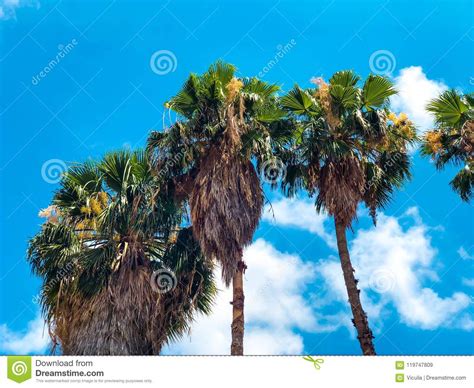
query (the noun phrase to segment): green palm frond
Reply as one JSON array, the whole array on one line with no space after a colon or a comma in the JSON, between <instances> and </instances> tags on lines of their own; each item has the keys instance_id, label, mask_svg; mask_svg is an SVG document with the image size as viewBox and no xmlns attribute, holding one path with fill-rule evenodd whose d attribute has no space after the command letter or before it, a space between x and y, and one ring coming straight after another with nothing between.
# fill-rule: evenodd
<instances>
[{"instance_id":1,"label":"green palm frond","mask_svg":"<svg viewBox=\"0 0 474 388\"><path fill-rule=\"evenodd\" d=\"M376 75L369 75L364 84L362 91L362 100L363 106L367 109L372 110L376 108L387 106L389 97L397 93L395 89L392 81L385 77L380 76Z\"/></svg>"},{"instance_id":2,"label":"green palm frond","mask_svg":"<svg viewBox=\"0 0 474 388\"><path fill-rule=\"evenodd\" d=\"M209 68L207 72L205 73L204 78L208 78L220 82L220 84L224 86L228 84L234 76L236 69L234 65L225 62L221 60L219 60L212 64Z\"/></svg>"},{"instance_id":3,"label":"green palm frond","mask_svg":"<svg viewBox=\"0 0 474 388\"><path fill-rule=\"evenodd\" d=\"M435 117L437 124L441 126L455 127L459 127L463 121L469 109L468 105L462 101L462 98L460 94L454 90L449 90L444 92L437 98L431 101L427 106L427 111L431 112Z\"/></svg>"},{"instance_id":4,"label":"green palm frond","mask_svg":"<svg viewBox=\"0 0 474 388\"><path fill-rule=\"evenodd\" d=\"M376 220L377 209L384 209L391 201L393 192L411 178L410 167L410 159L406 152L395 151L393 152L383 152L372 162L366 163L366 181L364 189L364 201L369 210L375 224Z\"/></svg>"},{"instance_id":5,"label":"green palm frond","mask_svg":"<svg viewBox=\"0 0 474 388\"><path fill-rule=\"evenodd\" d=\"M296 85L291 91L281 98L280 102L283 108L288 110L297 115L301 115L305 114L310 115L316 114L319 110L317 106L316 100L306 91L302 89Z\"/></svg>"},{"instance_id":6,"label":"green palm frond","mask_svg":"<svg viewBox=\"0 0 474 388\"><path fill-rule=\"evenodd\" d=\"M450 183L453 190L458 193L462 200L467 202L471 200L473 196L474 184L474 174L472 170L467 166L460 170L453 179Z\"/></svg>"},{"instance_id":7,"label":"green palm frond","mask_svg":"<svg viewBox=\"0 0 474 388\"><path fill-rule=\"evenodd\" d=\"M132 170L132 161L131 152L127 150L123 150L121 151L108 153L104 156L103 160L99 165L99 170L102 172L104 180L110 189L118 193L123 193L130 182L129 180Z\"/></svg>"},{"instance_id":8,"label":"green palm frond","mask_svg":"<svg viewBox=\"0 0 474 388\"><path fill-rule=\"evenodd\" d=\"M360 78L353 72L349 70L345 71L341 71L334 74L329 81L330 87L330 92L335 109L350 109L354 108L358 105L359 93L356 85Z\"/></svg>"},{"instance_id":9,"label":"green palm frond","mask_svg":"<svg viewBox=\"0 0 474 388\"><path fill-rule=\"evenodd\" d=\"M358 104L358 90L353 87L344 87L340 85L336 84L335 85L331 85L330 90L331 96L333 100L334 105L338 108L349 109L356 107Z\"/></svg>"},{"instance_id":10,"label":"green palm frond","mask_svg":"<svg viewBox=\"0 0 474 388\"><path fill-rule=\"evenodd\" d=\"M242 92L247 95L255 95L259 97L264 100L271 98L280 90L279 86L275 84L271 84L258 79L258 78L253 77L251 78L244 78Z\"/></svg>"},{"instance_id":11,"label":"green palm frond","mask_svg":"<svg viewBox=\"0 0 474 388\"><path fill-rule=\"evenodd\" d=\"M432 100L427 107L427 111L431 112L435 117L436 121L436 128L424 134L421 146L421 154L430 156L438 169L442 169L449 163L455 165L459 165L463 167L450 183L453 190L459 194L462 200L469 201L472 197L472 173L470 169L473 167L474 137L474 107L472 94L463 95L454 90L449 90L444 92L437 98Z\"/></svg>"},{"instance_id":12,"label":"green palm frond","mask_svg":"<svg viewBox=\"0 0 474 388\"><path fill-rule=\"evenodd\" d=\"M179 92L164 105L168 108L186 117L190 118L196 110L198 106L199 96L201 85L200 80L197 75L191 74Z\"/></svg>"},{"instance_id":13,"label":"green palm frond","mask_svg":"<svg viewBox=\"0 0 474 388\"><path fill-rule=\"evenodd\" d=\"M338 85L344 88L350 88L355 87L358 82L361 78L357 75L351 70L345 70L343 71L339 71L335 73L334 74L330 79L329 82L332 86Z\"/></svg>"}]
</instances>

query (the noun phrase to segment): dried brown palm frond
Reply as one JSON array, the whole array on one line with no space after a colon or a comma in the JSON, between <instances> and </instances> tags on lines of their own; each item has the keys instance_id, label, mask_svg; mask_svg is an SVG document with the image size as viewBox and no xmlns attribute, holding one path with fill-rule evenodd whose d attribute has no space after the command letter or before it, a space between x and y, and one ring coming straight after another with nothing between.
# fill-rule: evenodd
<instances>
[{"instance_id":1,"label":"dried brown palm frond","mask_svg":"<svg viewBox=\"0 0 474 388\"><path fill-rule=\"evenodd\" d=\"M324 80L320 79L317 83L319 87L315 92L314 95L319 102L325 113L327 123L332 130L336 129L341 123L341 121L334 113L335 109L330 92L329 84L327 84Z\"/></svg>"},{"instance_id":2,"label":"dried brown palm frond","mask_svg":"<svg viewBox=\"0 0 474 388\"><path fill-rule=\"evenodd\" d=\"M141 266L135 270L131 271L124 267L114 274L108 285L97 294L88 298L70 296L58 306L55 316L55 324L54 333L61 344L63 354L68 355L137 355L158 354L160 350L160 344L156 344L154 340L150 335L152 327L160 316L159 294L153 290L150 281L152 271L145 267Z\"/></svg>"},{"instance_id":3,"label":"dried brown palm frond","mask_svg":"<svg viewBox=\"0 0 474 388\"><path fill-rule=\"evenodd\" d=\"M469 120L464 123L464 124L461 129L461 146L466 154L468 154L471 160L474 158L474 122L473 120Z\"/></svg>"},{"instance_id":4,"label":"dried brown palm frond","mask_svg":"<svg viewBox=\"0 0 474 388\"><path fill-rule=\"evenodd\" d=\"M88 298L78 294L65 294L60 298L54 312L54 320L48 324L51 336L55 343L60 343L64 355L158 355L161 351L162 347L182 334L188 329L198 298L204 286L202 274L195 268L177 275L176 287L165 293L159 293L152 285L152 267L148 264L132 269L124 265L112 275L107 286L98 293Z\"/></svg>"},{"instance_id":5,"label":"dried brown palm frond","mask_svg":"<svg viewBox=\"0 0 474 388\"><path fill-rule=\"evenodd\" d=\"M220 143L211 146L209 153L201 162L200 166L189 201L194 234L201 246L205 255L216 259L222 263L223 271L222 277L226 285L229 285L242 257L242 248L250 243L257 227L263 205L263 195L257 174L251 162L242 158L240 154L240 137L244 127L231 106L227 109L227 126Z\"/></svg>"},{"instance_id":6,"label":"dried brown palm frond","mask_svg":"<svg viewBox=\"0 0 474 388\"><path fill-rule=\"evenodd\" d=\"M365 175L362 163L355 157L346 157L336 161L329 161L320 169L319 184L319 193L316 202L318 211L322 208L326 209L328 213L336 218L336 222L341 222L345 227L349 227L356 214L357 206L363 196L365 181Z\"/></svg>"}]
</instances>

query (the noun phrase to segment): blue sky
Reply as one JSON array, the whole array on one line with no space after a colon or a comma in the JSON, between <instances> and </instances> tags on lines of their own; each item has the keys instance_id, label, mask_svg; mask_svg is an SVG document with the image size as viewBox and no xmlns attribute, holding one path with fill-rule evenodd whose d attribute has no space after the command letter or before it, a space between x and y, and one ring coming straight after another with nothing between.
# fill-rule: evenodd
<instances>
[{"instance_id":1,"label":"blue sky","mask_svg":"<svg viewBox=\"0 0 474 388\"><path fill-rule=\"evenodd\" d=\"M150 129L163 129L163 103L174 94L190 72L202 72L218 58L234 63L242 76L259 75L287 90L296 82L307 87L312 76L330 77L336 70L351 69L365 77L371 70L370 56L385 55L389 73L402 93L393 102L394 110L407 112L422 131L430 127L431 119L422 108L427 100L448 87L470 92L474 83L472 5L470 1L259 1L49 1L1 0L0 5L0 183L0 353L43 353L46 345L35 299L40 285L25 261L26 241L39 230L38 210L47 206L56 187L54 167L99 156L109 149L143 146ZM350 236L353 257L364 292L363 297L376 337L376 346L379 354L474 354L473 265L473 207L463 203L447 186L456 169L436 172L432 163L413 152L413 180L397 193L374 230L363 208ZM247 350L254 353L274 353L359 354L359 347L350 326L350 316L341 285L342 278L332 242L333 229L330 218L316 215L310 201L303 195L291 202L268 190L275 212L274 220L267 211L252 245L247 251ZM230 316L228 291L222 291L214 316L197 321L192 336L168 348L166 353L227 353ZM149 63L154 53L166 49L172 62L165 75L155 74L157 62ZM372 70L383 71L384 60L372 63Z\"/></svg>"}]
</instances>

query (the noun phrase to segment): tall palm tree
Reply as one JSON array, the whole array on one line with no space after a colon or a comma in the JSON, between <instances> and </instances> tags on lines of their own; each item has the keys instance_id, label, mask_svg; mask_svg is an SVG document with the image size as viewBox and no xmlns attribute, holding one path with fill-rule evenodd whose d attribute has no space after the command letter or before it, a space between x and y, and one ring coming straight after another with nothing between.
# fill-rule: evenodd
<instances>
[{"instance_id":1,"label":"tall palm tree","mask_svg":"<svg viewBox=\"0 0 474 388\"><path fill-rule=\"evenodd\" d=\"M164 132L153 132L149 138L149 149L154 151L154 161L159 171L165 171L175 181L171 191L176 200L189 204L193 232L205 255L216 259L222 267L222 277L226 286L233 285L233 309L231 355L243 355L244 321L244 305L243 276L246 266L243 260L243 248L251 242L262 212L263 202L263 193L253 160L260 164L271 157L272 143L280 138L271 132L280 133L282 127L274 124L284 115L275 105L278 86L265 83L255 78L236 78L234 66L221 62L216 62L202 75L191 74L180 91L164 105L178 114L178 121Z\"/></svg>"},{"instance_id":2,"label":"tall palm tree","mask_svg":"<svg viewBox=\"0 0 474 388\"><path fill-rule=\"evenodd\" d=\"M446 164L450 163L463 166L450 183L454 191L457 192L464 201L470 201L473 195L474 181L474 98L473 94L469 94L463 95L454 90L448 90L443 93L437 98L432 100L427 106L427 110L435 116L436 124L437 128L426 133L423 139L421 150L423 154L431 156L433 159L437 168L442 169Z\"/></svg>"},{"instance_id":3,"label":"tall palm tree","mask_svg":"<svg viewBox=\"0 0 474 388\"><path fill-rule=\"evenodd\" d=\"M30 240L28 258L35 273L42 277L41 302L54 346L58 344L65 355L139 355L158 354L166 343L177 338L189 328L190 323L197 313L209 313L216 290L213 278L213 265L204 258L190 228L181 227L182 213L160 189L144 152L121 151L107 154L101 162L89 162L72 166L63 177L60 188L56 193L50 206L39 214L47 219L38 234Z\"/></svg>"},{"instance_id":4,"label":"tall palm tree","mask_svg":"<svg viewBox=\"0 0 474 388\"><path fill-rule=\"evenodd\" d=\"M403 113L398 117L388 111L389 97L396 93L391 82L383 77L370 75L359 88L360 78L351 71L342 71L334 74L327 84L322 78L314 79L317 88L304 90L297 86L281 99L281 106L288 112L294 128L294 135L292 141L275 151L287 166L287 172L282 187L287 195L293 195L300 189L306 189L311 195L316 194L316 208L319 213L322 209L334 217L337 243L342 270L355 326L363 355L375 355L372 332L362 306L353 267L350 258L346 236L346 229L351 228L359 203L366 203L375 224L377 209L387 204L394 189L409 177L409 159L406 146L415 139L415 132L412 124Z\"/></svg>"}]
</instances>

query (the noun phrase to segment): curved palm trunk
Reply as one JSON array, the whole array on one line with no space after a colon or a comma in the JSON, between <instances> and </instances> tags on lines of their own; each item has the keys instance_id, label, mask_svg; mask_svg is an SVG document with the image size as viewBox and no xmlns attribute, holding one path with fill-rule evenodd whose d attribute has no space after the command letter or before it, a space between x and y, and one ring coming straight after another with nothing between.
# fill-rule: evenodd
<instances>
[{"instance_id":1,"label":"curved palm trunk","mask_svg":"<svg viewBox=\"0 0 474 388\"><path fill-rule=\"evenodd\" d=\"M346 232L346 228L342 222L335 221L337 242L338 249L344 278L350 304L353 316L353 323L357 330L359 342L364 355L374 355L376 354L373 342L373 335L368 322L367 316L363 309L360 299L360 291L357 287L357 281L354 275L354 269L351 262L347 245Z\"/></svg>"},{"instance_id":2,"label":"curved palm trunk","mask_svg":"<svg viewBox=\"0 0 474 388\"><path fill-rule=\"evenodd\" d=\"M233 288L233 300L231 303L233 307L233 318L231 328L232 335L231 354L236 356L243 355L244 324L244 304L243 277L246 267L245 263L241 260L238 264L238 268L232 280Z\"/></svg>"}]
</instances>

